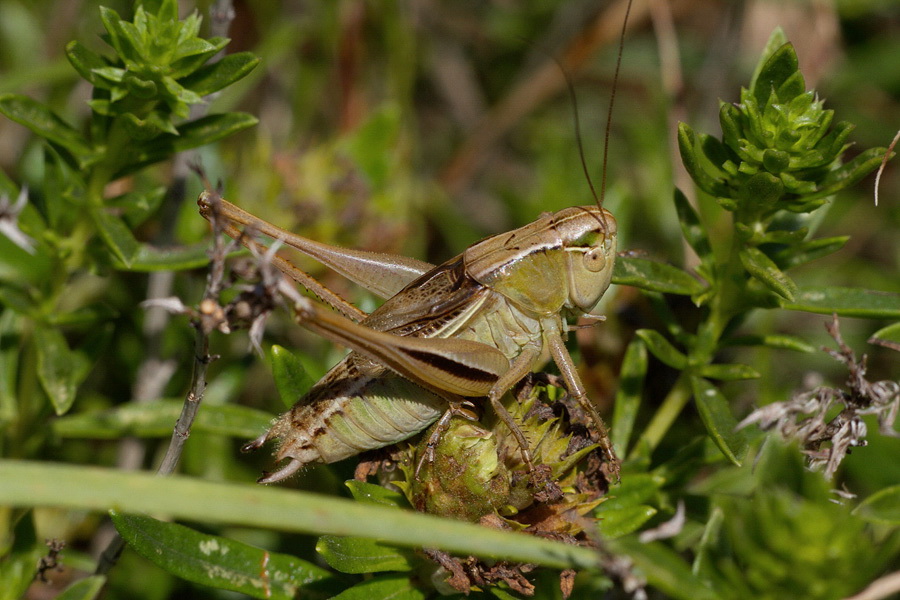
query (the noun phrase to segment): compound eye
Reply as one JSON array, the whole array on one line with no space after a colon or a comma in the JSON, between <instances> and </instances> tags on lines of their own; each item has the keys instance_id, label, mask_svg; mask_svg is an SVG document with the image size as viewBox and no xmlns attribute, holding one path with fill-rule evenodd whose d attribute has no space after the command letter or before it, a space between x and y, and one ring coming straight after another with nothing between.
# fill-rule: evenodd
<instances>
[{"instance_id":1,"label":"compound eye","mask_svg":"<svg viewBox=\"0 0 900 600\"><path fill-rule=\"evenodd\" d=\"M589 271L595 273L602 271L606 265L606 256L602 247L594 247L583 255L583 259L584 267Z\"/></svg>"}]
</instances>

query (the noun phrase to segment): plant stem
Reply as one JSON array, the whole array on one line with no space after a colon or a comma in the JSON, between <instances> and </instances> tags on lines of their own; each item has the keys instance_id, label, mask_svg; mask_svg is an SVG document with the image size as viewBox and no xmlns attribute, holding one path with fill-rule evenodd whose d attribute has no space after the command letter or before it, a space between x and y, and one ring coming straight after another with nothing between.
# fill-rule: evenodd
<instances>
[{"instance_id":1,"label":"plant stem","mask_svg":"<svg viewBox=\"0 0 900 600\"><path fill-rule=\"evenodd\" d=\"M650 452L658 446L660 442L692 396L691 386L687 372L683 372L657 411L641 436L632 453L639 452Z\"/></svg>"}]
</instances>

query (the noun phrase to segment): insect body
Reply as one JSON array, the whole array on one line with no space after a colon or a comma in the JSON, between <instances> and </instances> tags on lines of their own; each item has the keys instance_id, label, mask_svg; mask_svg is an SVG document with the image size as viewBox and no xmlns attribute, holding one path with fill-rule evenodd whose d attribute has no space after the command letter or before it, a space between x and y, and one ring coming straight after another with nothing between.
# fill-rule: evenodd
<instances>
[{"instance_id":1,"label":"insect body","mask_svg":"<svg viewBox=\"0 0 900 600\"><path fill-rule=\"evenodd\" d=\"M228 233L250 244L255 243L236 233L235 224L251 227L295 247L374 292L389 297L383 305L357 323L301 296L294 307L301 324L353 350L286 413L280 417L269 432L246 447L253 450L272 438L280 441L276 458L290 460L284 467L260 480L266 483L281 480L311 462L332 462L403 440L421 431L439 418L460 411L467 398L487 397L496 413L516 436L528 465L527 442L500 401L504 393L540 364L548 352L558 366L568 388L595 423L601 444L615 474L618 466L603 422L590 402L563 342L568 317L589 316L610 283L616 251L616 223L610 212L596 206L575 207L544 215L530 225L480 241L458 256L437 267L402 257L338 249L283 231L206 192L200 198L201 212L208 218L216 202L221 215L232 224ZM310 287L307 278L284 260L275 265Z\"/></svg>"}]
</instances>

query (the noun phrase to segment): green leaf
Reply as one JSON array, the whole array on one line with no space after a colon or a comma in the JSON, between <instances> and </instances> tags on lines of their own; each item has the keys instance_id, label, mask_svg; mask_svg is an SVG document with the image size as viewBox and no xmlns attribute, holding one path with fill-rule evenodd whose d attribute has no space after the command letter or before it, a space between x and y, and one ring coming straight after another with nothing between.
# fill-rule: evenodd
<instances>
[{"instance_id":1,"label":"green leaf","mask_svg":"<svg viewBox=\"0 0 900 600\"><path fill-rule=\"evenodd\" d=\"M699 367L693 371L696 375L707 378L728 381L754 379L761 377L760 373L748 365L740 364L712 364Z\"/></svg>"},{"instance_id":2,"label":"green leaf","mask_svg":"<svg viewBox=\"0 0 900 600\"><path fill-rule=\"evenodd\" d=\"M103 6L99 7L101 19L108 35L108 42L122 58L133 60L139 58L134 51L132 46L127 40L122 27L122 20L118 13L114 10Z\"/></svg>"},{"instance_id":3,"label":"green leaf","mask_svg":"<svg viewBox=\"0 0 900 600\"><path fill-rule=\"evenodd\" d=\"M256 124L259 119L246 113L232 112L230 113L211 115L180 125L177 136L166 134L160 135L140 146L115 176L119 177L146 166L164 160L179 152L212 143Z\"/></svg>"},{"instance_id":4,"label":"green leaf","mask_svg":"<svg viewBox=\"0 0 900 600\"><path fill-rule=\"evenodd\" d=\"M132 260L138 252L140 245L130 230L121 219L110 214L101 207L96 207L91 209L91 215L104 241L117 260L123 264L125 268L129 268Z\"/></svg>"},{"instance_id":5,"label":"green leaf","mask_svg":"<svg viewBox=\"0 0 900 600\"><path fill-rule=\"evenodd\" d=\"M372 539L356 537L338 537L324 534L319 540L316 546L316 550L329 566L343 573L358 574L386 571L408 571L412 569L414 561L414 556L409 550L402 550L390 545Z\"/></svg>"},{"instance_id":6,"label":"green leaf","mask_svg":"<svg viewBox=\"0 0 900 600\"><path fill-rule=\"evenodd\" d=\"M686 123L679 123L678 130L678 143L683 165L697 186L707 193L715 197L726 197L729 193L728 189L721 179L708 171L718 171L718 163L713 163L697 142L697 137L691 128ZM721 146L721 143L707 135L705 139L710 140L713 145Z\"/></svg>"},{"instance_id":7,"label":"green leaf","mask_svg":"<svg viewBox=\"0 0 900 600\"><path fill-rule=\"evenodd\" d=\"M99 596L107 580L106 576L102 575L94 575L71 584L64 592L56 596L56 600L93 600Z\"/></svg>"},{"instance_id":8,"label":"green leaf","mask_svg":"<svg viewBox=\"0 0 900 600\"><path fill-rule=\"evenodd\" d=\"M272 345L270 352L271 366L277 390L285 406L291 407L308 392L315 382L305 369L301 359L280 345Z\"/></svg>"},{"instance_id":9,"label":"green leaf","mask_svg":"<svg viewBox=\"0 0 900 600\"><path fill-rule=\"evenodd\" d=\"M900 525L900 485L895 485L890 487L884 488L868 497L853 510L853 514L857 515L869 521L888 524L896 526Z\"/></svg>"},{"instance_id":10,"label":"green leaf","mask_svg":"<svg viewBox=\"0 0 900 600\"><path fill-rule=\"evenodd\" d=\"M257 125L258 119L254 116L246 113L236 112L210 115L179 126L179 137L174 139L174 151L179 152L212 143L245 129Z\"/></svg>"},{"instance_id":11,"label":"green leaf","mask_svg":"<svg viewBox=\"0 0 900 600\"><path fill-rule=\"evenodd\" d=\"M773 90L778 90L787 81L798 73L798 60L793 47L790 43L785 43L773 52L765 61L757 76L754 80L750 91L757 103L761 107L766 105ZM784 102L789 101L791 97L777 98Z\"/></svg>"},{"instance_id":12,"label":"green leaf","mask_svg":"<svg viewBox=\"0 0 900 600\"><path fill-rule=\"evenodd\" d=\"M55 420L52 425L54 434L68 438L117 439L125 436L148 437L168 437L182 410L183 400L167 399L144 403L131 403L109 410L71 415ZM192 431L242 438L256 438L270 427L273 415L256 409L235 405L215 405L206 403L199 412L192 426Z\"/></svg>"},{"instance_id":13,"label":"green leaf","mask_svg":"<svg viewBox=\"0 0 900 600\"><path fill-rule=\"evenodd\" d=\"M0 112L12 120L24 125L36 134L64 149L69 153L72 160L83 169L98 161L100 156L78 132L44 105L25 96L9 94L0 96Z\"/></svg>"},{"instance_id":14,"label":"green leaf","mask_svg":"<svg viewBox=\"0 0 900 600\"><path fill-rule=\"evenodd\" d=\"M683 370L687 368L688 364L688 357L678 350L661 334L654 330L642 329L635 332L646 344L650 352L657 358L665 364L677 370Z\"/></svg>"},{"instance_id":15,"label":"green leaf","mask_svg":"<svg viewBox=\"0 0 900 600\"><path fill-rule=\"evenodd\" d=\"M714 506L704 527L702 536L697 547L692 570L695 575L708 581L715 568L716 559L719 554L722 527L724 519L724 512L720 506Z\"/></svg>"},{"instance_id":16,"label":"green leaf","mask_svg":"<svg viewBox=\"0 0 900 600\"><path fill-rule=\"evenodd\" d=\"M742 458L747 451L747 444L744 432L736 430L737 422L731 410L727 400L715 386L705 379L692 375L691 380L694 397L701 418L710 436L716 445L729 460L736 465L740 466Z\"/></svg>"},{"instance_id":17,"label":"green leaf","mask_svg":"<svg viewBox=\"0 0 900 600\"><path fill-rule=\"evenodd\" d=\"M820 287L818 288L804 288L797 294L793 302L783 304L784 308L822 314L831 314L835 313L840 316L885 319L900 319L900 294L857 288L831 287Z\"/></svg>"},{"instance_id":18,"label":"green leaf","mask_svg":"<svg viewBox=\"0 0 900 600\"><path fill-rule=\"evenodd\" d=\"M870 148L862 152L851 160L827 174L822 184L814 194L804 198L804 200L814 200L832 195L856 183L880 166L887 151L885 148Z\"/></svg>"},{"instance_id":19,"label":"green leaf","mask_svg":"<svg viewBox=\"0 0 900 600\"><path fill-rule=\"evenodd\" d=\"M166 187L160 186L146 191L131 191L105 201L106 206L115 211L121 211L123 219L132 230L141 224L161 206L166 194Z\"/></svg>"},{"instance_id":20,"label":"green leaf","mask_svg":"<svg viewBox=\"0 0 900 600\"><path fill-rule=\"evenodd\" d=\"M630 557L639 571L645 576L650 584L660 590L666 597L681 600L723 600L692 573L690 567L676 551L659 542L644 544L632 536L609 541L611 549L617 554L624 554Z\"/></svg>"},{"instance_id":21,"label":"green leaf","mask_svg":"<svg viewBox=\"0 0 900 600\"><path fill-rule=\"evenodd\" d=\"M335 596L330 600L425 600L427 594L411 581L408 575L396 574L388 574L376 576L346 590Z\"/></svg>"},{"instance_id":22,"label":"green leaf","mask_svg":"<svg viewBox=\"0 0 900 600\"><path fill-rule=\"evenodd\" d=\"M776 27L770 36L761 54L751 79L750 90L757 88L757 82L763 69L767 64L770 57L774 55L776 51L783 47L788 41L784 32L780 27Z\"/></svg>"},{"instance_id":23,"label":"green leaf","mask_svg":"<svg viewBox=\"0 0 900 600\"><path fill-rule=\"evenodd\" d=\"M868 340L868 343L880 345L898 350L900 350L900 323L896 323L883 328L874 333Z\"/></svg>"},{"instance_id":24,"label":"green leaf","mask_svg":"<svg viewBox=\"0 0 900 600\"><path fill-rule=\"evenodd\" d=\"M18 381L18 374L20 347L19 330L21 326L21 319L14 311L6 310L0 314L0 428L17 419L19 411L16 389Z\"/></svg>"},{"instance_id":25,"label":"green leaf","mask_svg":"<svg viewBox=\"0 0 900 600\"><path fill-rule=\"evenodd\" d=\"M63 415L70 409L75 399L77 388L87 375L90 366L82 354L71 350L61 332L54 327L36 326L34 333L34 339L37 347L38 359L37 363L38 377L54 408L57 415Z\"/></svg>"},{"instance_id":26,"label":"green leaf","mask_svg":"<svg viewBox=\"0 0 900 600\"><path fill-rule=\"evenodd\" d=\"M684 238L702 261L711 258L712 252L707 233L697 213L684 194L676 188L674 195L674 202Z\"/></svg>"},{"instance_id":27,"label":"green leaf","mask_svg":"<svg viewBox=\"0 0 900 600\"><path fill-rule=\"evenodd\" d=\"M595 550L538 538L521 533L496 530L469 523L301 491L251 485L213 482L181 476L159 477L149 474L81 466L0 459L0 505L53 506L76 509L105 510L112 506L131 512L152 512L157 515L213 523L226 523L275 529L280 531L367 537L403 547L431 547L456 554L531 563L557 568L598 569Z\"/></svg>"},{"instance_id":28,"label":"green leaf","mask_svg":"<svg viewBox=\"0 0 900 600\"><path fill-rule=\"evenodd\" d=\"M745 269L756 279L772 291L788 301L793 301L797 290L796 284L784 273L780 270L770 258L757 248L753 247L745 247L739 253L741 261Z\"/></svg>"},{"instance_id":29,"label":"green leaf","mask_svg":"<svg viewBox=\"0 0 900 600\"><path fill-rule=\"evenodd\" d=\"M240 52L227 55L217 62L204 66L179 81L181 85L202 97L218 91L243 78L258 65L260 59L249 52Z\"/></svg>"},{"instance_id":30,"label":"green leaf","mask_svg":"<svg viewBox=\"0 0 900 600\"><path fill-rule=\"evenodd\" d=\"M782 269L786 269L807 263L811 261L831 254L842 248L850 238L849 236L835 236L837 237L815 239L794 244L776 253L772 258Z\"/></svg>"},{"instance_id":31,"label":"green leaf","mask_svg":"<svg viewBox=\"0 0 900 600\"><path fill-rule=\"evenodd\" d=\"M648 365L646 344L637 336L628 345L621 367L619 377L619 386L615 400L611 431L611 438L616 449L620 456L626 456L640 405Z\"/></svg>"},{"instance_id":32,"label":"green leaf","mask_svg":"<svg viewBox=\"0 0 900 600\"><path fill-rule=\"evenodd\" d=\"M646 503L657 495L666 482L662 476L648 473L629 473L618 486L611 489L607 498L598 507L595 511L596 516L602 516L607 510L617 510Z\"/></svg>"},{"instance_id":33,"label":"green leaf","mask_svg":"<svg viewBox=\"0 0 900 600\"><path fill-rule=\"evenodd\" d=\"M19 519L10 519L4 518L4 526L10 521L13 526L4 532L3 546L0 546L0 581L0 600L21 600L34 579L37 564L42 556L46 554L47 546L37 543L32 510L19 514Z\"/></svg>"},{"instance_id":34,"label":"green leaf","mask_svg":"<svg viewBox=\"0 0 900 600\"><path fill-rule=\"evenodd\" d=\"M405 496L398 491L389 489L379 485L355 480L349 480L344 483L356 501L371 504L392 507L398 507L409 508L409 504Z\"/></svg>"},{"instance_id":35,"label":"green leaf","mask_svg":"<svg viewBox=\"0 0 900 600\"><path fill-rule=\"evenodd\" d=\"M118 269L137 272L176 271L193 269L203 267L209 264L208 250L210 246L206 241L192 245L183 247L172 247L160 248L142 243L138 244L137 250L128 265L120 261L114 262L114 266Z\"/></svg>"},{"instance_id":36,"label":"green leaf","mask_svg":"<svg viewBox=\"0 0 900 600\"><path fill-rule=\"evenodd\" d=\"M178 524L164 522L145 516L123 514L113 511L111 516L116 529L134 550L164 570L186 580L215 588L243 593L256 598L291 600L297 596L305 597L316 596L323 598L332 594L342 586L328 571L293 556L271 552L222 537L204 534Z\"/></svg>"},{"instance_id":37,"label":"green leaf","mask_svg":"<svg viewBox=\"0 0 900 600\"><path fill-rule=\"evenodd\" d=\"M616 539L632 533L638 530L658 513L657 509L648 505L637 505L602 512L599 529L605 539Z\"/></svg>"},{"instance_id":38,"label":"green leaf","mask_svg":"<svg viewBox=\"0 0 900 600\"><path fill-rule=\"evenodd\" d=\"M771 335L753 335L741 336L725 339L725 345L732 346L765 346L771 348L797 351L807 353L812 353L816 351L816 348L800 338L784 334L780 335L773 334Z\"/></svg>"},{"instance_id":39,"label":"green leaf","mask_svg":"<svg viewBox=\"0 0 900 600\"><path fill-rule=\"evenodd\" d=\"M107 87L103 80L98 74L96 70L107 68L108 66L107 62L99 55L90 50L78 41L70 41L65 48L66 55L70 63L80 76L92 85L96 87Z\"/></svg>"},{"instance_id":40,"label":"green leaf","mask_svg":"<svg viewBox=\"0 0 900 600\"><path fill-rule=\"evenodd\" d=\"M615 263L612 282L619 285L627 285L658 292L685 295L693 295L702 292L705 288L700 282L685 271L673 266L643 258L627 257L618 257Z\"/></svg>"}]
</instances>

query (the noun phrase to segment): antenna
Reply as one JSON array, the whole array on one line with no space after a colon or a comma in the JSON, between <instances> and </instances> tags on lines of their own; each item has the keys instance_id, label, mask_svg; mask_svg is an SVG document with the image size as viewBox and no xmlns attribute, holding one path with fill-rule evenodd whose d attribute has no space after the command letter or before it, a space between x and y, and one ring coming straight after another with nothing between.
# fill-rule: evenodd
<instances>
[{"instance_id":1,"label":"antenna","mask_svg":"<svg viewBox=\"0 0 900 600\"><path fill-rule=\"evenodd\" d=\"M608 107L604 139L604 146L602 164L600 196L598 196L586 162L581 132L579 112L577 102L577 98L571 78L564 66L556 57L550 55L559 67L565 79L573 108L576 137L582 168L594 199L598 206L602 208L605 197L607 173L608 154L612 115L624 46L624 39L633 0L628 0L621 30L616 65L614 72L612 89Z\"/></svg>"},{"instance_id":2,"label":"antenna","mask_svg":"<svg viewBox=\"0 0 900 600\"><path fill-rule=\"evenodd\" d=\"M612 88L607 114L607 120L604 138L604 145L601 176L600 197L598 200L598 206L602 207L605 198L607 175L608 155L610 134L613 110L624 47L624 43L628 20L632 5L632 0L628 0L620 34L616 65L614 72Z\"/></svg>"}]
</instances>

